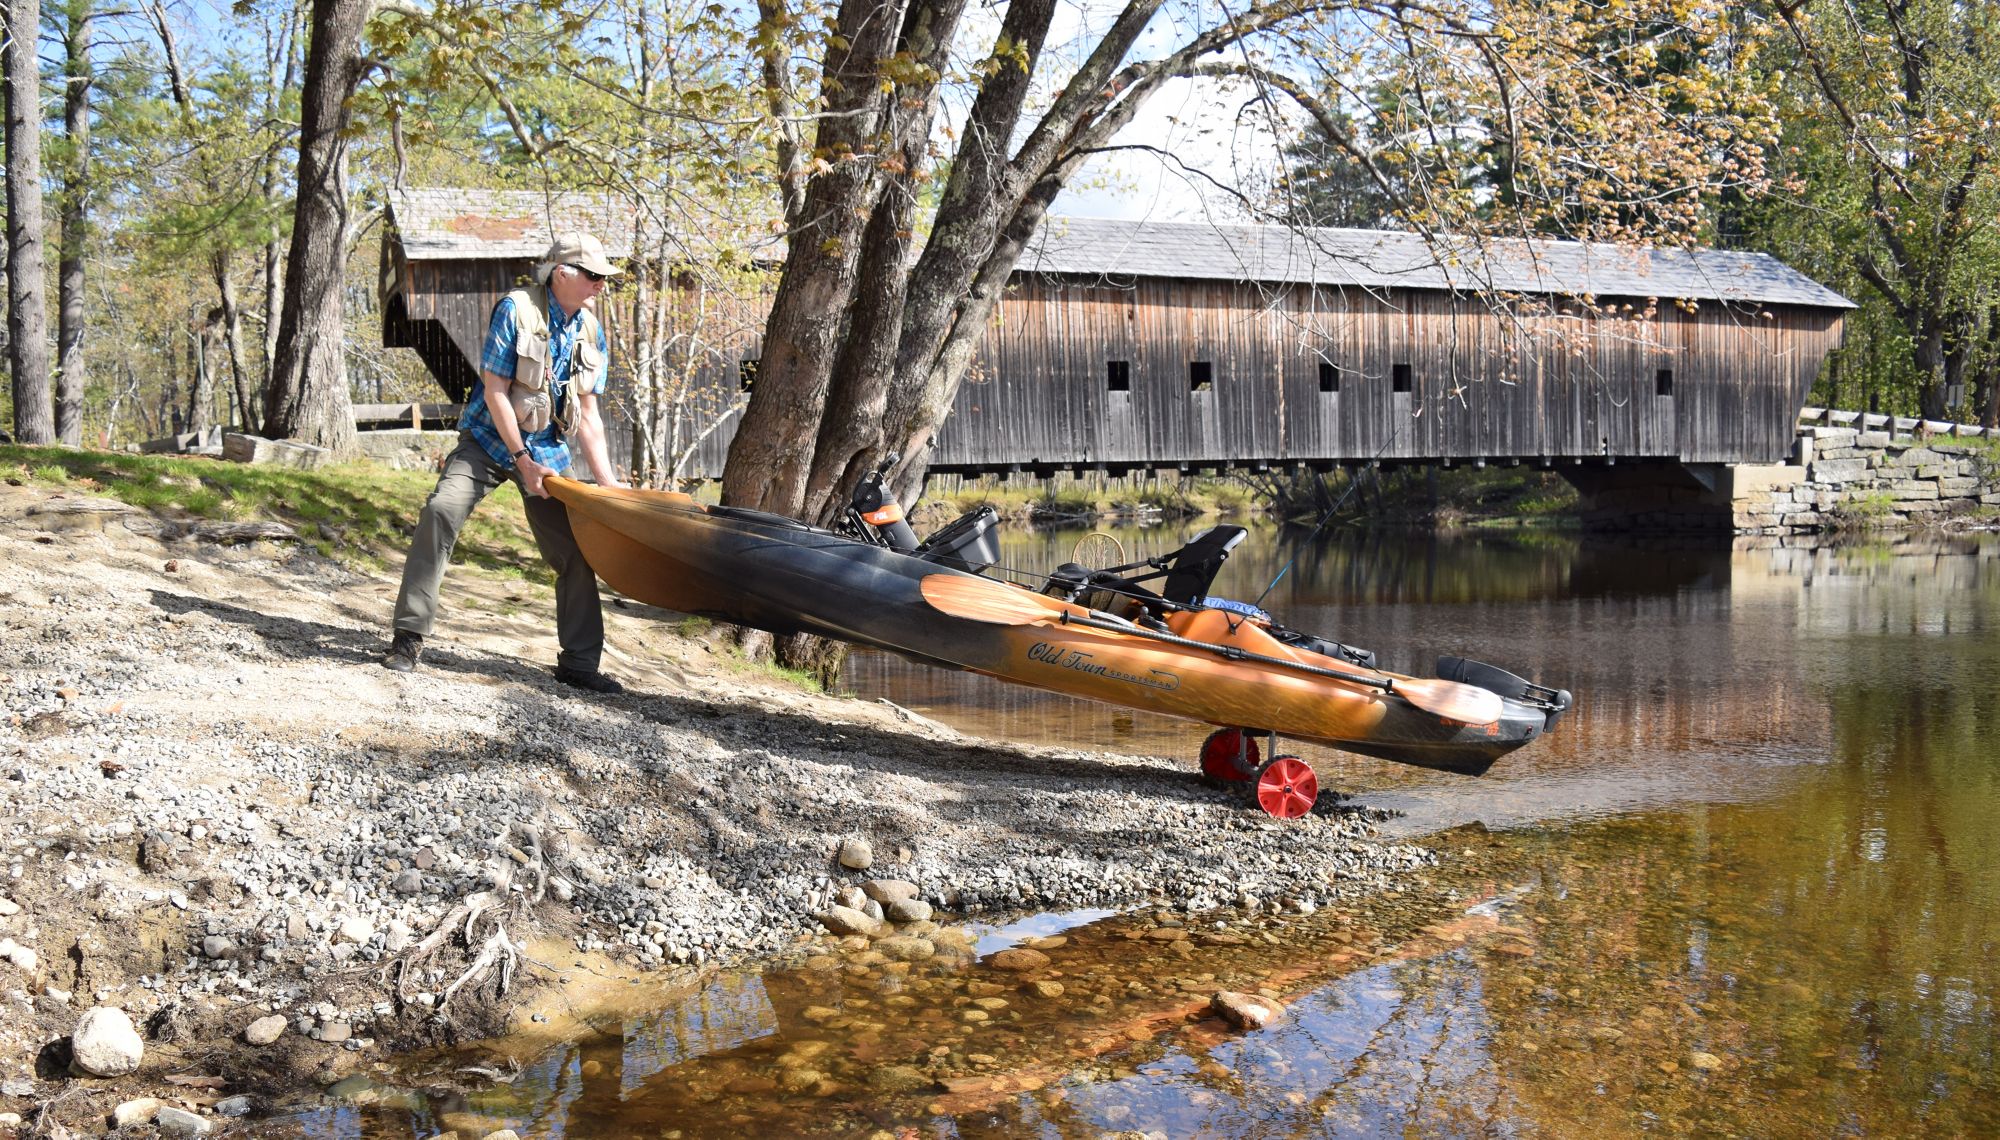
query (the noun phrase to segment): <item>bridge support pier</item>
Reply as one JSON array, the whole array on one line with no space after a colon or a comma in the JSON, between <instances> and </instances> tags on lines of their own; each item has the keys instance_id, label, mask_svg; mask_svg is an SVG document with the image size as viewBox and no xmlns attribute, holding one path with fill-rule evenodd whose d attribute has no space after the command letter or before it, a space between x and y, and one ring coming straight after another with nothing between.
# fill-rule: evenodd
<instances>
[{"instance_id":1,"label":"bridge support pier","mask_svg":"<svg viewBox=\"0 0 2000 1140\"><path fill-rule=\"evenodd\" d=\"M1728 464L1687 464L1671 459L1622 460L1614 465L1594 462L1572 465L1558 464L1555 469L1581 494L1583 527L1592 531L1730 533L1735 527L1735 513L1732 507L1733 478Z\"/></svg>"}]
</instances>

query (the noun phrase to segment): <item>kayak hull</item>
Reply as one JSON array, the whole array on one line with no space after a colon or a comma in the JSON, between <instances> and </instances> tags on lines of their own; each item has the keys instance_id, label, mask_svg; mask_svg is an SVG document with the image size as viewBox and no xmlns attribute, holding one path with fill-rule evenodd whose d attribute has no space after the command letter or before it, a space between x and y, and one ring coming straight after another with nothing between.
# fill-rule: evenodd
<instances>
[{"instance_id":1,"label":"kayak hull","mask_svg":"<svg viewBox=\"0 0 2000 1140\"><path fill-rule=\"evenodd\" d=\"M1002 589L1025 617L984 621L943 610L926 597L925 579L978 577L964 571L762 512L706 507L679 493L596 487L554 477L547 484L568 508L572 531L594 570L614 589L644 603L782 634L814 634L887 651L926 663L984 673L1013 683L1222 726L1271 731L1397 762L1469 775L1483 774L1498 758L1536 738L1548 728L1549 710L1503 694L1501 717L1488 724L1463 724L1423 711L1393 692L1311 673L1310 668L1333 666L1393 682L1399 675L1362 670L1277 642L1255 624L1213 609L1170 614L1172 633L1208 648L1163 643L1135 628L1128 632L1069 623L1070 617L1107 617L1024 589L977 578L986 590ZM1246 654L1271 658L1273 663L1244 660Z\"/></svg>"}]
</instances>

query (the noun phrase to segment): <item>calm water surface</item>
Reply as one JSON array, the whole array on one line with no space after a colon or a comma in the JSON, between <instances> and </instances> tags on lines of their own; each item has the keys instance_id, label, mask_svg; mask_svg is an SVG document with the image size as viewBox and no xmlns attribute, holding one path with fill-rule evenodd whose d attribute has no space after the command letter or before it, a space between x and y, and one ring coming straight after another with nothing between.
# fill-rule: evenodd
<instances>
[{"instance_id":1,"label":"calm water surface","mask_svg":"<svg viewBox=\"0 0 2000 1140\"><path fill-rule=\"evenodd\" d=\"M1438 836L1444 906L1428 891L1343 913L1251 921L1183 944L1138 939L1148 916L1052 915L982 933L981 952L1030 934L1068 933L1054 957L1070 988L1062 1000L1012 1003L974 1033L959 1021L973 990L958 980L821 968L721 976L704 992L608 1026L604 1038L534 1056L522 1079L481 1092L415 1098L415 1110L335 1108L290 1119L313 1134L435 1134L457 1110L545 1135L778 1134L1091 1137L1121 1132L1232 1136L1734 1134L1760 1136L2000 1135L1995 996L2000 989L2000 540L1929 538L1811 550L1648 549L1545 540L1372 538L1305 550L1265 603L1288 624L1378 650L1386 667L1425 673L1438 653L1469 655L1577 692L1580 704L1558 730L1475 781L1306 748L1324 783L1404 814L1390 827ZM854 663L850 684L981 735L1190 756L1206 730L869 656ZM1223 985L1271 988L1292 1003L1288 1017L1259 1033L1221 1036L1189 1023L1190 1004ZM1254 599L1294 551L1263 530L1227 566L1213 593ZM1042 567L1067 558L1076 534L1016 538L1004 561ZM1182 530L1120 532L1133 558L1172 546ZM934 1052L968 1075L948 1089L911 1075Z\"/></svg>"}]
</instances>

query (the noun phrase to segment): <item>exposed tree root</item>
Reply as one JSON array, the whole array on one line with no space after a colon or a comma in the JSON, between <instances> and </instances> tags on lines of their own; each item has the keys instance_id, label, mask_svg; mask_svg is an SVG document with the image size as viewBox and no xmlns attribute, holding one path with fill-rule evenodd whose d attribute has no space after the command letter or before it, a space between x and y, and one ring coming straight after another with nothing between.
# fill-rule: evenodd
<instances>
[{"instance_id":1,"label":"exposed tree root","mask_svg":"<svg viewBox=\"0 0 2000 1140\"><path fill-rule=\"evenodd\" d=\"M517 930L534 928L536 909L548 895L552 878L541 828L517 822L494 842L500 854L488 866L489 889L466 896L421 940L383 965L382 975L394 972L396 999L405 1006L417 1000L421 991L435 992L431 1015L442 1016L452 999L468 987L476 989L490 976L495 980L494 996L506 995L522 962L553 971L553 967L525 956L523 943L509 934L509 923ZM455 978L440 987L446 971L434 962L447 947L460 947L471 960ZM567 895L566 880L555 879L559 899Z\"/></svg>"}]
</instances>

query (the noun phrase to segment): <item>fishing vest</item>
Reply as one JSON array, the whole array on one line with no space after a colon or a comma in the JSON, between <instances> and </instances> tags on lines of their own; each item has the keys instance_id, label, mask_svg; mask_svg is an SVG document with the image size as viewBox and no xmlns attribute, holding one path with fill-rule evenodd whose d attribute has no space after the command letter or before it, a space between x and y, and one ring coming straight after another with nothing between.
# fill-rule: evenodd
<instances>
[{"instance_id":1,"label":"fishing vest","mask_svg":"<svg viewBox=\"0 0 2000 1140\"><path fill-rule=\"evenodd\" d=\"M547 319L549 296L545 284L511 291L515 337L515 372L508 396L523 436L545 429L553 420L565 435L573 433L577 416L574 392L556 408L549 381L560 362L550 359L551 330ZM594 377L605 361L599 346L601 331L596 317L587 307L581 311L581 326L570 345L569 385L574 389L579 376Z\"/></svg>"}]
</instances>

